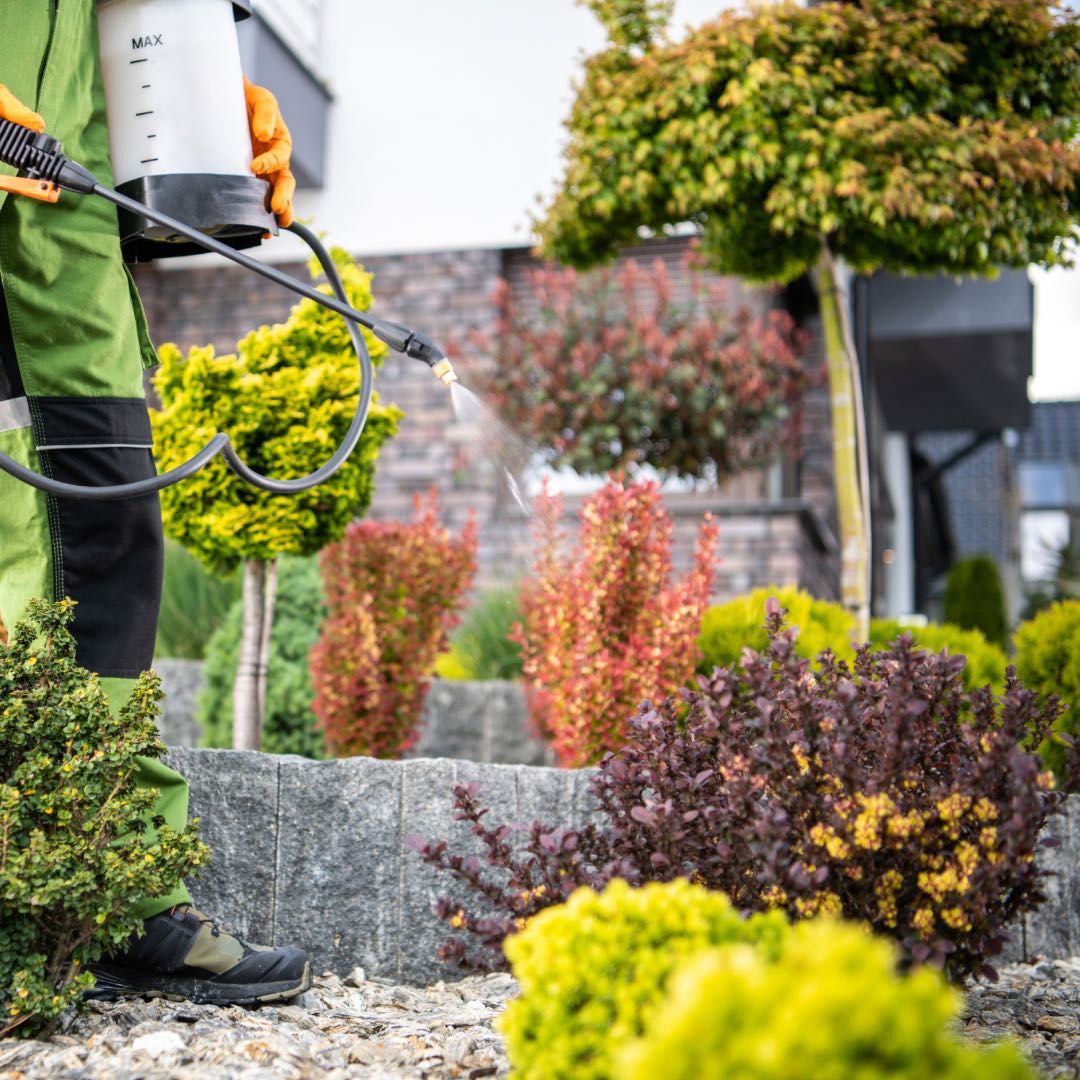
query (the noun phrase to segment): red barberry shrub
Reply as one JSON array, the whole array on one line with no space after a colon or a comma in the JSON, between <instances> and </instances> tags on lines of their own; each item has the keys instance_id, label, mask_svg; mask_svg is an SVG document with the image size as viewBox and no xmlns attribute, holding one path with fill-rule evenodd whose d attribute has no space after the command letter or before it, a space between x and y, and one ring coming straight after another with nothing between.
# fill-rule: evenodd
<instances>
[{"instance_id":1,"label":"red barberry shrub","mask_svg":"<svg viewBox=\"0 0 1080 1080\"><path fill-rule=\"evenodd\" d=\"M443 953L466 964L497 966L499 943L525 918L580 883L599 887L616 873L634 883L683 877L724 892L743 911L781 909L795 919L827 912L860 921L898 941L911 962L940 965L957 981L988 966L1003 944L1006 926L1041 903L1044 872L1035 861L1039 833L1060 799L1034 750L1059 713L1020 684L1010 668L1004 695L963 690L963 657L917 651L906 634L885 650L860 649L852 671L825 652L816 667L797 657L776 605L769 614L769 644L765 655L747 650L738 666L717 669L699 688L655 708L646 703L633 720L628 745L604 758L591 784L603 821L574 834L534 822L525 852L509 851L502 828L484 826L475 790L457 789L457 811L484 843L486 863L449 854L445 844L420 845L421 855L482 899L482 913L474 917L459 898L443 899L437 913L480 945L472 955L458 938Z\"/></svg>"},{"instance_id":2,"label":"red barberry shrub","mask_svg":"<svg viewBox=\"0 0 1080 1080\"><path fill-rule=\"evenodd\" d=\"M664 509L658 485L652 482L627 483L613 478L583 504L579 534L571 550L559 525L561 500L546 493L538 500L539 550L532 575L523 582L520 592L522 622L514 637L522 646L523 674L533 723L549 738L560 765L589 765L624 742L628 720L642 700L664 698L689 682L700 655L696 641L711 592L716 527L707 517L699 531L692 569L683 578L671 583L671 519Z\"/></svg>"},{"instance_id":3,"label":"red barberry shrub","mask_svg":"<svg viewBox=\"0 0 1080 1080\"><path fill-rule=\"evenodd\" d=\"M724 283L690 272L691 297L687 305L673 302L673 284L662 259L646 270L632 260L619 267L581 274L574 270L547 266L529 273L525 291L517 293L503 280L496 291L498 314L494 341L479 341L501 358L480 380L481 388L513 430L527 436L548 452L552 464L598 475L629 465L648 464L668 474L721 479L769 460L790 432L805 380L801 361L806 339L787 313L774 310L761 315L728 302Z\"/></svg>"},{"instance_id":4,"label":"red barberry shrub","mask_svg":"<svg viewBox=\"0 0 1080 1080\"><path fill-rule=\"evenodd\" d=\"M415 498L416 519L410 523L391 521L364 521L351 523L342 541L328 546L320 557L328 614L310 658L315 713L324 731L328 748L332 754L397 757L415 742L423 702L436 656L447 649L449 630L459 621L457 613L475 570L476 528L471 518L459 536L453 537L438 521L434 491L428 499Z\"/></svg>"}]
</instances>

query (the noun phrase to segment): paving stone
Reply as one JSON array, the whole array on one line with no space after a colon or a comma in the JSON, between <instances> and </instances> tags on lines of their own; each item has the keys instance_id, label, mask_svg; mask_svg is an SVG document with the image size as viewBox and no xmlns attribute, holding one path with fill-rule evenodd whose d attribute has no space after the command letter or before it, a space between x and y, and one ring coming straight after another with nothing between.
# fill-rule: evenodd
<instances>
[{"instance_id":1,"label":"paving stone","mask_svg":"<svg viewBox=\"0 0 1080 1080\"><path fill-rule=\"evenodd\" d=\"M188 886L196 905L228 929L255 943L270 943L274 930L275 871L278 846L278 771L281 757L248 751L172 748L165 761L190 780L190 816L200 818L200 836L211 846L211 863Z\"/></svg>"}]
</instances>

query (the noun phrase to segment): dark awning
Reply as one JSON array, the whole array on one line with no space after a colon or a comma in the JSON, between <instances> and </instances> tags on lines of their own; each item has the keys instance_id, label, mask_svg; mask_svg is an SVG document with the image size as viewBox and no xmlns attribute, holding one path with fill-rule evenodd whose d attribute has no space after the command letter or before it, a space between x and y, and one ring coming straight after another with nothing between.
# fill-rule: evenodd
<instances>
[{"instance_id":1,"label":"dark awning","mask_svg":"<svg viewBox=\"0 0 1080 1080\"><path fill-rule=\"evenodd\" d=\"M868 292L868 324L869 366L889 429L910 432L967 429L993 432L1008 427L1027 427L1031 418L1026 383L1032 372L1033 289L1025 271L1003 271L997 279L955 279L942 276L908 278L880 272L870 280Z\"/></svg>"}]
</instances>

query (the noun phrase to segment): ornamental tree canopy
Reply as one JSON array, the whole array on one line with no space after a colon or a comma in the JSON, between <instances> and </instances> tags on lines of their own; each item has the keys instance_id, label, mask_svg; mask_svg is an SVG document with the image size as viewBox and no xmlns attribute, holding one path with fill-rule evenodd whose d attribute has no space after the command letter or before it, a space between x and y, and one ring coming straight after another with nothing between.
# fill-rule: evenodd
<instances>
[{"instance_id":1,"label":"ornamental tree canopy","mask_svg":"<svg viewBox=\"0 0 1080 1080\"><path fill-rule=\"evenodd\" d=\"M673 44L662 36L671 5L653 0L587 0L609 31L610 48L590 59L570 120L565 179L540 226L545 253L575 266L592 264L639 237L639 231L691 221L700 228L709 262L718 270L755 280L788 281L817 263L823 239L856 270L891 269L912 272L991 273L998 265L1065 264L1077 210L1080 152L1074 144L1080 112L1080 21L1037 0L869 0L804 8L788 2L760 7L748 14L727 12Z\"/></svg>"}]
</instances>

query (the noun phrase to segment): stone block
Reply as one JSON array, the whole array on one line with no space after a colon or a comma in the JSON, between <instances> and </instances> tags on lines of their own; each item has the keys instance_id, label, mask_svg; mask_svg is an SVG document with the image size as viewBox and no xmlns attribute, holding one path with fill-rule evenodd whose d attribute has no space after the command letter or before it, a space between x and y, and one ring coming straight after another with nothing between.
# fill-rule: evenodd
<instances>
[{"instance_id":1,"label":"stone block","mask_svg":"<svg viewBox=\"0 0 1080 1080\"><path fill-rule=\"evenodd\" d=\"M420 759L400 763L402 791L401 810L401 870L397 909L399 946L392 975L407 982L422 983L440 978L454 978L452 971L437 959L438 948L447 937L447 928L435 916L433 908L438 896L461 893L450 876L424 864L410 843L413 838L425 841L450 839L452 851L462 852L461 835L468 835L466 826L453 822L453 795L458 763L449 759Z\"/></svg>"},{"instance_id":2,"label":"stone block","mask_svg":"<svg viewBox=\"0 0 1080 1080\"><path fill-rule=\"evenodd\" d=\"M1071 795L1061 813L1051 818L1046 830L1047 835L1058 840L1058 846L1040 849L1039 864L1051 873L1043 885L1048 901L1027 916L1025 924L1025 951L1029 960L1037 956L1047 958L1066 958L1080 952L1080 883L1077 876L1080 871L1080 797Z\"/></svg>"},{"instance_id":3,"label":"stone block","mask_svg":"<svg viewBox=\"0 0 1080 1080\"><path fill-rule=\"evenodd\" d=\"M575 816L575 770L518 766L516 770L518 779L518 819L526 826L536 819L542 821L552 828L575 828L579 823Z\"/></svg>"},{"instance_id":4,"label":"stone block","mask_svg":"<svg viewBox=\"0 0 1080 1080\"><path fill-rule=\"evenodd\" d=\"M519 682L494 680L489 683L477 685L487 687L489 702L486 715L489 744L486 760L493 762L536 766L553 764L553 757L545 740L536 734L528 713L523 685Z\"/></svg>"},{"instance_id":5,"label":"stone block","mask_svg":"<svg viewBox=\"0 0 1080 1080\"><path fill-rule=\"evenodd\" d=\"M400 763L360 757L320 762L289 756L280 759L279 841L274 942L304 946L312 955L314 970L344 973L359 963L370 974L395 976L400 928L398 909L402 775Z\"/></svg>"},{"instance_id":6,"label":"stone block","mask_svg":"<svg viewBox=\"0 0 1080 1080\"><path fill-rule=\"evenodd\" d=\"M433 680L424 703L423 716L418 741L408 754L409 758L461 758L483 761L487 742L483 711L475 707L475 702L470 701L462 690L463 684L448 680Z\"/></svg>"},{"instance_id":7,"label":"stone block","mask_svg":"<svg viewBox=\"0 0 1080 1080\"><path fill-rule=\"evenodd\" d=\"M591 779L599 771L595 768L573 770L574 795L573 816L576 824L579 828L590 822L600 825L607 820L599 811L597 802L591 790Z\"/></svg>"},{"instance_id":8,"label":"stone block","mask_svg":"<svg viewBox=\"0 0 1080 1080\"><path fill-rule=\"evenodd\" d=\"M517 825L539 815L555 822L562 812L558 800L569 812L571 787L569 775L556 770L450 760L414 761L403 762L402 835L406 842L403 851L401 905L401 958L397 977L412 983L459 977L461 973L442 964L436 959L438 948L452 932L433 915L433 905L439 896L451 896L462 900L474 911L480 910L480 900L446 874L424 865L406 841L414 835L426 840L447 839L452 853L480 855L482 849L467 823L453 821L453 789L456 784L478 784L480 801L489 809L483 823L495 827L504 824ZM524 833L516 830L511 839L516 847L524 844Z\"/></svg>"},{"instance_id":9,"label":"stone block","mask_svg":"<svg viewBox=\"0 0 1080 1080\"><path fill-rule=\"evenodd\" d=\"M406 756L410 758L444 757L483 762L542 765L547 763L549 753L545 742L534 734L530 726L522 684L504 680L464 681L436 679L432 681L424 706L423 719L417 743Z\"/></svg>"},{"instance_id":10,"label":"stone block","mask_svg":"<svg viewBox=\"0 0 1080 1080\"><path fill-rule=\"evenodd\" d=\"M204 665L202 661L177 659L158 659L153 668L159 674L165 695L162 714L157 721L162 740L169 746L196 747L201 743L202 731L195 718L197 697L204 684Z\"/></svg>"},{"instance_id":11,"label":"stone block","mask_svg":"<svg viewBox=\"0 0 1080 1080\"><path fill-rule=\"evenodd\" d=\"M190 780L190 816L200 818L200 837L211 846L212 860L199 876L188 883L196 906L242 937L257 943L270 943L274 938L275 892L278 845L278 780L279 758L258 752L171 748L166 763Z\"/></svg>"}]
</instances>

